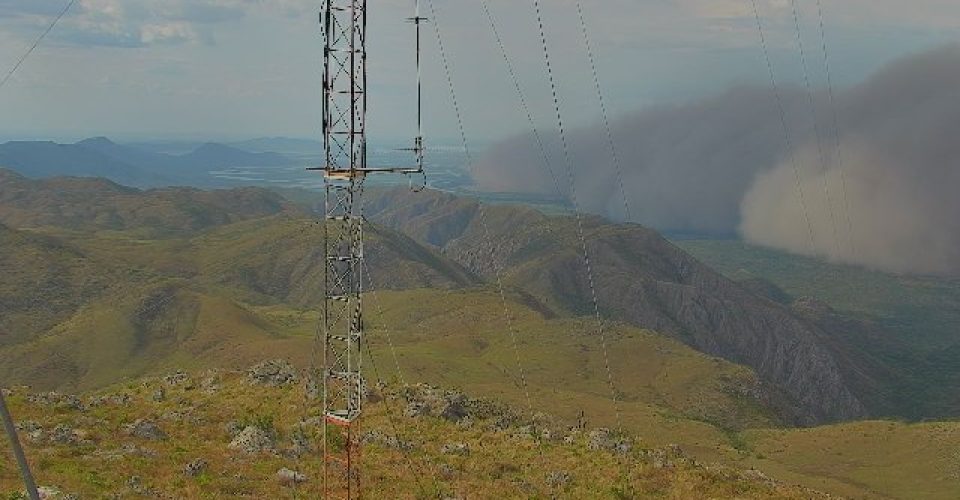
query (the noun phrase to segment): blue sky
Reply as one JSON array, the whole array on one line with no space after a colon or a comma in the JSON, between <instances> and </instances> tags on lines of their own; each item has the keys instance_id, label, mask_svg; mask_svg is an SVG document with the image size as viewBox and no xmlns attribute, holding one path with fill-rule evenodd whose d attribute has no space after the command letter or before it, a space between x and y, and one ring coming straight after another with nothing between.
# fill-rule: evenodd
<instances>
[{"instance_id":1,"label":"blue sky","mask_svg":"<svg viewBox=\"0 0 960 500\"><path fill-rule=\"evenodd\" d=\"M70 139L102 134L122 139L163 138L221 139L279 135L309 137L317 134L319 109L320 42L317 21L318 0L81 0L0 93L0 138L43 138ZM765 83L766 75L749 0L582 0L599 59L599 67L610 109L615 113L712 94L738 83ZM960 3L953 0L822 0L835 81L842 85L860 81L883 64L899 56L956 40L960 34ZM524 131L526 125L478 0L435 0L470 138L480 144ZM403 19L412 13L413 0L371 0L371 131L375 140L412 136L412 32ZM571 125L587 125L599 119L573 0L542 0L566 118ZM540 125L550 127L552 112L530 0L489 0ZM0 0L0 71L5 73L67 0ZM790 0L758 0L780 79L786 83L801 81ZM428 26L426 49L427 134L444 143L454 139L455 123L432 31ZM816 0L798 0L813 82L824 82Z\"/></svg>"}]
</instances>

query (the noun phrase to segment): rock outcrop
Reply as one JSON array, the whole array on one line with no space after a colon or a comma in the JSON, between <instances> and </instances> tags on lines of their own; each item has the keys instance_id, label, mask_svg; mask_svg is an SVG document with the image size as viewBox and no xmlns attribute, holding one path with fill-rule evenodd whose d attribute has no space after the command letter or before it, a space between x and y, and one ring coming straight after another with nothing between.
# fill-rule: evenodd
<instances>
[{"instance_id":1,"label":"rock outcrop","mask_svg":"<svg viewBox=\"0 0 960 500\"><path fill-rule=\"evenodd\" d=\"M250 454L275 451L275 446L273 440L265 430L255 426L248 426L241 431L231 442L228 447L229 449Z\"/></svg>"}]
</instances>

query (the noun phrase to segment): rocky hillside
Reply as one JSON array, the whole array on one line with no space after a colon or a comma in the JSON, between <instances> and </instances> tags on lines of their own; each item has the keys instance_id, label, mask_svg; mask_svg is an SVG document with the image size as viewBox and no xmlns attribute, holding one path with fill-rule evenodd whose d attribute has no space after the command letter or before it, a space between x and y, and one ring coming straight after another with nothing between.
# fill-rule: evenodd
<instances>
[{"instance_id":1,"label":"rocky hillside","mask_svg":"<svg viewBox=\"0 0 960 500\"><path fill-rule=\"evenodd\" d=\"M34 393L18 388L8 394L39 483L57 498L220 498L240 496L260 498L317 498L323 490L318 446L321 427L311 404L305 407L303 377L283 362L269 362L242 372L177 373L130 383L109 391L82 395ZM659 496L670 498L828 498L825 494L775 481L759 471L706 464L689 457L680 446L650 447L632 435L615 433L607 429L565 425L544 414L533 416L463 394L422 385L384 390L371 395L363 428L362 483L367 496L383 498L488 498L527 497L580 498L601 496L624 498ZM18 498L18 477L7 456L0 455L0 491L8 498Z\"/></svg>"},{"instance_id":2,"label":"rocky hillside","mask_svg":"<svg viewBox=\"0 0 960 500\"><path fill-rule=\"evenodd\" d=\"M838 264L750 245L740 241L720 240L682 240L677 243L714 268L740 283L765 283L762 287L775 300L793 307L799 313L829 331L838 348L861 360L851 367L869 375L870 389L858 393L876 396L877 401L868 402L868 407L878 409L880 414L892 415L913 420L960 417L960 394L955 389L960 383L960 338L956 335L960 327L960 280L925 276L891 274L856 266Z\"/></svg>"},{"instance_id":3,"label":"rocky hillside","mask_svg":"<svg viewBox=\"0 0 960 500\"><path fill-rule=\"evenodd\" d=\"M672 335L700 351L752 367L764 380L783 389L793 400L791 415L796 422L808 424L861 417L868 411L854 388L859 386L841 366L852 361L830 346L830 333L799 316L785 306L758 295L706 267L649 229L633 225L613 225L593 217L586 221L588 247L594 268L599 302L606 317ZM507 283L526 290L553 311L582 315L591 313L589 291L574 220L566 217L551 217L527 208L498 206L486 208L486 229L480 221L476 202L432 191L413 195L401 189L377 193L367 207L371 218L432 244L448 257L489 280L497 269L502 269Z\"/></svg>"},{"instance_id":4,"label":"rocky hillside","mask_svg":"<svg viewBox=\"0 0 960 500\"><path fill-rule=\"evenodd\" d=\"M312 306L320 302L322 233L298 208L266 190L199 191L190 189L136 190L101 180L61 178L34 181L0 170L0 221L12 227L43 232L48 250L23 252L12 238L5 238L10 249L0 263L24 276L11 284L9 299L19 304L0 327L17 328L11 339L43 334L54 340L111 323L109 331L136 331L137 341L124 351L137 352L137 345L153 345L155 323L139 321L137 311L160 295L154 315L196 318L202 302L212 311L221 298L237 304L238 313L248 304L284 303L299 307ZM702 352L752 367L779 394L769 398L789 420L805 424L855 418L868 413L858 390L876 386L856 378L867 372L829 342L830 333L778 303L758 295L703 266L653 232L637 226L613 226L593 218L587 223L601 306L606 317L671 335ZM374 194L366 210L381 227L368 232L368 258L376 280L368 286L391 289L464 287L492 281L494 269L504 269L505 283L531 305L551 315L589 315L588 289L573 221L522 208L494 207L487 210L487 229L478 222L479 207L473 201L432 192L413 195L401 190ZM47 309L43 288L25 286L44 272L64 298ZM178 337L168 332L191 328L194 323L169 320L162 326L169 352ZM23 260L45 254L43 261L62 262L60 271ZM36 354L51 352L48 345Z\"/></svg>"}]
</instances>

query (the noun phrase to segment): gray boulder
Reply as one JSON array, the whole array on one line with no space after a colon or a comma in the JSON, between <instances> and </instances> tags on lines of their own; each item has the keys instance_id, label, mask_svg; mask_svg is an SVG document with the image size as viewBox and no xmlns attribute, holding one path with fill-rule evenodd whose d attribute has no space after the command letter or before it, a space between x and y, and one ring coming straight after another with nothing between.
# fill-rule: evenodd
<instances>
[{"instance_id":1,"label":"gray boulder","mask_svg":"<svg viewBox=\"0 0 960 500\"><path fill-rule=\"evenodd\" d=\"M248 426L237 435L231 442L227 448L236 451L253 454L254 453L271 452L275 450L275 446L273 441L269 435L261 428L254 426Z\"/></svg>"},{"instance_id":2,"label":"gray boulder","mask_svg":"<svg viewBox=\"0 0 960 500\"><path fill-rule=\"evenodd\" d=\"M166 435L157 424L152 421L144 419L139 419L134 422L123 427L124 432L130 436L148 440L161 440L166 439Z\"/></svg>"},{"instance_id":3,"label":"gray boulder","mask_svg":"<svg viewBox=\"0 0 960 500\"><path fill-rule=\"evenodd\" d=\"M291 470L287 468L282 468L276 472L276 477L279 482L284 485L290 486L302 483L307 481L307 477L303 474L299 472Z\"/></svg>"},{"instance_id":4,"label":"gray boulder","mask_svg":"<svg viewBox=\"0 0 960 500\"><path fill-rule=\"evenodd\" d=\"M185 465L183 473L189 477L194 477L198 476L207 470L208 464L204 459L197 459Z\"/></svg>"},{"instance_id":5,"label":"gray boulder","mask_svg":"<svg viewBox=\"0 0 960 500\"><path fill-rule=\"evenodd\" d=\"M257 384L278 387L294 383L297 379L296 369L288 362L284 360L271 360L255 365L247 371L248 377L252 383Z\"/></svg>"}]
</instances>

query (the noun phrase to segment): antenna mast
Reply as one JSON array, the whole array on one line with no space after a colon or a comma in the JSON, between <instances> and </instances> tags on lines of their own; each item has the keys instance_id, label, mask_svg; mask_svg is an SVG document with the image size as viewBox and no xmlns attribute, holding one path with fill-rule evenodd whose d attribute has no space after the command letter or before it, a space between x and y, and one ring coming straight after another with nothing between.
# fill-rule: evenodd
<instances>
[{"instance_id":1,"label":"antenna mast","mask_svg":"<svg viewBox=\"0 0 960 500\"><path fill-rule=\"evenodd\" d=\"M413 147L416 163L414 167L370 166L367 161L367 0L325 0L320 16L324 41L323 98L322 122L325 165L307 170L323 171L325 193L324 216L324 274L325 296L321 317L320 333L323 343L323 464L324 498L356 498L360 496L360 451L359 428L366 388L362 370L364 333L363 293L364 245L362 193L367 176L375 173L423 174L423 147L420 88L419 0L414 21L417 26L418 130Z\"/></svg>"}]
</instances>

